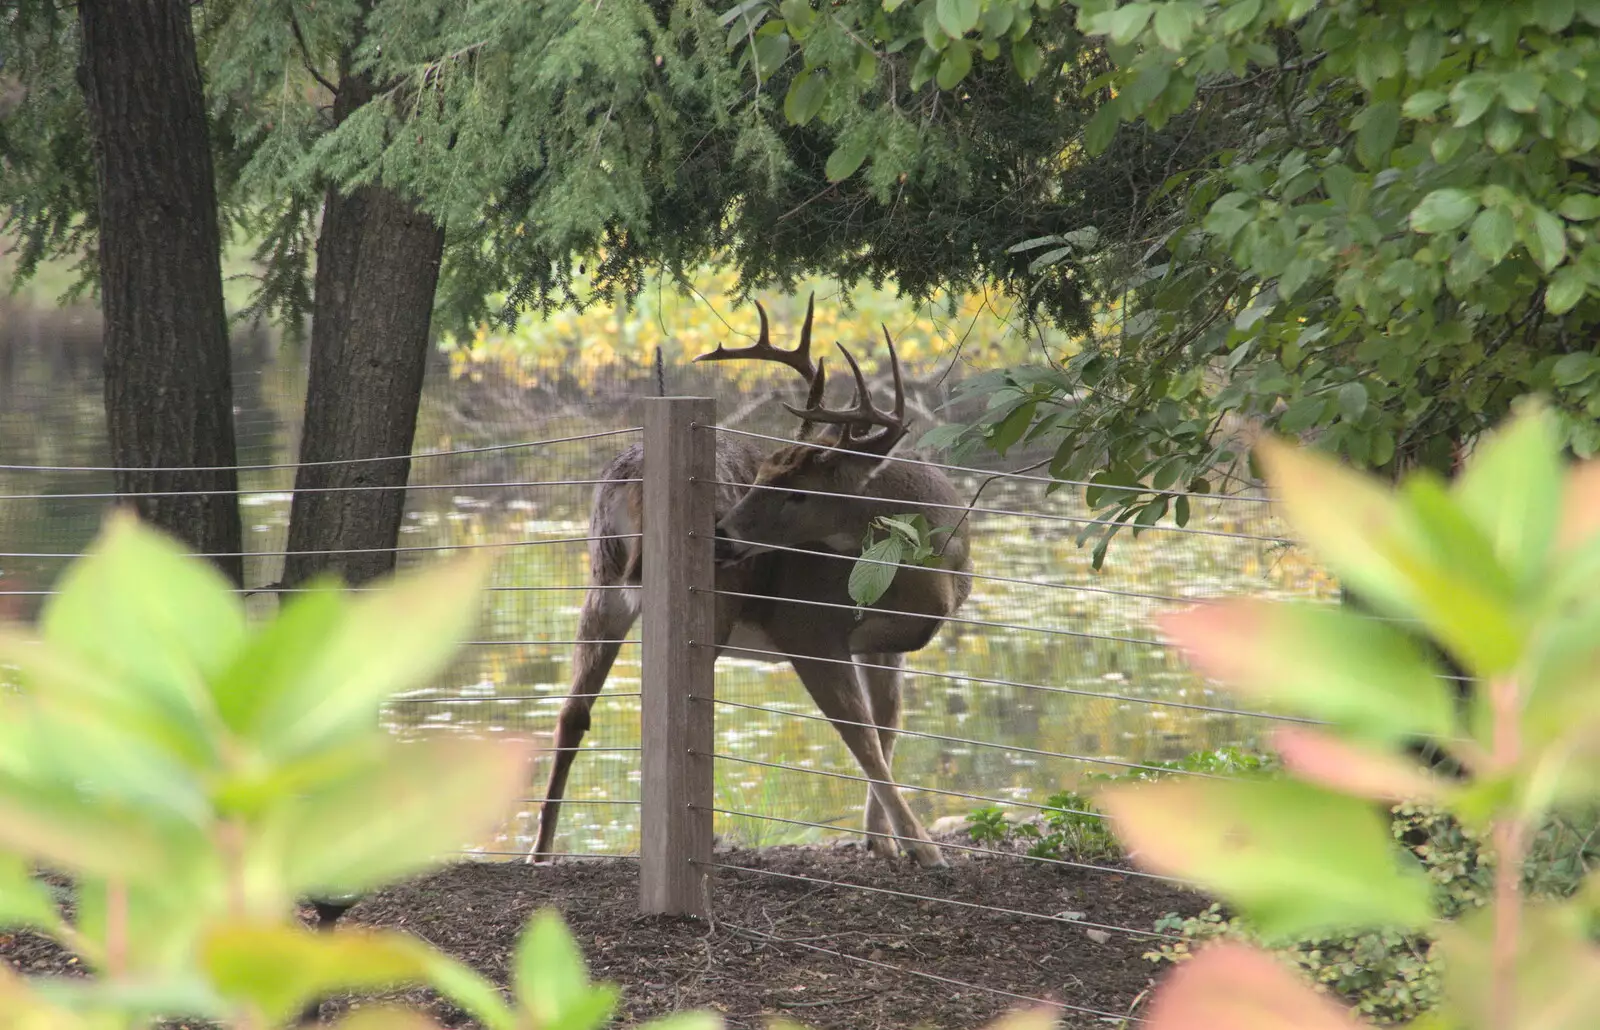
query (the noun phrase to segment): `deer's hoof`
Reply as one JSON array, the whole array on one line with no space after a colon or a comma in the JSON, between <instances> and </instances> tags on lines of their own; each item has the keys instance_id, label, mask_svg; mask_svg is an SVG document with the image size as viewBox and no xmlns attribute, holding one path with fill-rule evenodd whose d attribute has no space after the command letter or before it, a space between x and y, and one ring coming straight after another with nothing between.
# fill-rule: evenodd
<instances>
[{"instance_id":1,"label":"deer's hoof","mask_svg":"<svg viewBox=\"0 0 1600 1030\"><path fill-rule=\"evenodd\" d=\"M899 848L895 840L889 837L875 836L869 836L867 842L867 850L869 855L881 859L893 859L898 856Z\"/></svg>"},{"instance_id":2,"label":"deer's hoof","mask_svg":"<svg viewBox=\"0 0 1600 1030\"><path fill-rule=\"evenodd\" d=\"M931 868L947 868L948 864L941 851L937 846L929 842L907 842L907 849L919 867L926 869Z\"/></svg>"}]
</instances>

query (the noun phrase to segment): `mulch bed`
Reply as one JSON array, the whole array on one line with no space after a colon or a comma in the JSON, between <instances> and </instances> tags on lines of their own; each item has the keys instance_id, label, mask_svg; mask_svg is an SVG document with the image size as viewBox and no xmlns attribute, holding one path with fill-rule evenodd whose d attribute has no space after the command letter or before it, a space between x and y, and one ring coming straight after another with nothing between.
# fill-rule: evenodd
<instances>
[{"instance_id":1,"label":"mulch bed","mask_svg":"<svg viewBox=\"0 0 1600 1030\"><path fill-rule=\"evenodd\" d=\"M947 852L952 868L932 871L870 858L853 841L826 845L718 850L716 862L764 872L715 871L711 920L640 916L637 907L637 865L630 860L570 861L547 867L465 862L381 891L349 910L346 921L408 930L504 984L512 948L527 919L542 906L559 908L588 957L593 976L622 986L620 1026L683 1009L708 1008L720 1012L729 1028L762 1027L779 1017L819 1028L979 1028L1025 1000L995 991L1094 1011L1063 1011L1064 1027L1105 1027L1109 1016L1136 1013L1157 967L1143 957L1152 939L1083 923L1148 931L1166 913L1194 914L1207 900L1149 877ZM0 959L27 974L69 971L69 955L29 934L0 934ZM474 1027L465 1014L428 991L399 996L449 1027ZM815 880L835 881L1013 910L1014 914L832 886ZM1021 913L1064 914L1078 923L1031 918ZM338 999L323 1006L332 1017L352 1002Z\"/></svg>"}]
</instances>

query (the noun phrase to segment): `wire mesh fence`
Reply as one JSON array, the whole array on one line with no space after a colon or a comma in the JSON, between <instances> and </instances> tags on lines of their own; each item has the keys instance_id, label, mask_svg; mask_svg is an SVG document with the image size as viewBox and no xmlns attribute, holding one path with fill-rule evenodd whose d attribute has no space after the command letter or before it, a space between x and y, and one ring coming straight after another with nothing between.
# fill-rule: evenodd
<instances>
[{"instance_id":1,"label":"wire mesh fence","mask_svg":"<svg viewBox=\"0 0 1600 1030\"><path fill-rule=\"evenodd\" d=\"M887 459L935 466L956 484L971 539L970 597L903 666L903 726L894 753L894 779L924 826L948 826L982 805L1037 814L1050 796L1095 774L1143 774L1196 750L1255 745L1280 714L1243 708L1185 669L1152 627L1154 613L1200 599L1237 595L1333 600L1338 586L1294 547L1268 501L1258 494L1192 496L1187 526L1158 525L1120 534L1100 570L1091 568L1084 535L1106 528L1074 489L1044 494L1045 477L929 462L896 454ZM476 405L435 367L425 389L398 556L402 570L463 547L492 549L498 557L479 628L447 673L390 703L384 721L395 734L552 734L557 713L572 693L572 659L588 576L589 506L602 467L640 434L627 404L561 402L531 410L498 394ZM721 841L747 847L812 842L862 829L862 800L871 783L791 671L781 647L727 646L715 673L715 747L701 755L714 769L714 799L707 812ZM91 539L113 491L99 405L98 371L91 367L60 376L0 375L0 615L30 619L46 599L57 574ZM624 638L566 790L553 857L634 856L640 849L642 660L638 630ZM277 582L285 555L303 374L282 357L238 369L241 510L247 539L246 582L253 588ZM484 858L521 858L532 844L551 754L546 754L507 823L469 849ZM787 444L781 409L744 398L739 425L717 430L771 447ZM1140 873L1069 858L1022 857L974 842L944 838L947 852L985 860L1027 861L1128 876ZM1060 922L1060 913L983 906L939 896L936 884L899 893L915 900ZM1081 915L1064 920L1088 929L1153 940L1159 933ZM705 870L718 876L795 876L717 858ZM798 620L810 609L850 609L849 601L776 598ZM291 590L250 594L251 610L265 612ZM882 894L883 888L825 880L817 887ZM762 595L717 588L720 594L749 601ZM856 560L807 550L820 562ZM852 496L806 491L841 504Z\"/></svg>"}]
</instances>

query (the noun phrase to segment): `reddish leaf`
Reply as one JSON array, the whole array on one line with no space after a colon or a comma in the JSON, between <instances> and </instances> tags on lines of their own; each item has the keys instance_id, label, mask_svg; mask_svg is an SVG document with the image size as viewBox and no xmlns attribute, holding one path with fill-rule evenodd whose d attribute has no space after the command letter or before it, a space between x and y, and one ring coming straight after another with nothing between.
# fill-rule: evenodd
<instances>
[{"instance_id":1,"label":"reddish leaf","mask_svg":"<svg viewBox=\"0 0 1600 1030\"><path fill-rule=\"evenodd\" d=\"M1454 717L1451 697L1436 668L1415 643L1387 625L1338 609L1240 598L1211 603L1158 618L1159 627L1200 671L1237 689L1289 706L1294 712L1335 723L1365 738L1395 742L1414 736L1451 736Z\"/></svg>"},{"instance_id":2,"label":"reddish leaf","mask_svg":"<svg viewBox=\"0 0 1600 1030\"><path fill-rule=\"evenodd\" d=\"M1568 551L1592 542L1600 532L1600 459L1584 461L1572 468L1566 480L1556 544L1557 551Z\"/></svg>"},{"instance_id":3,"label":"reddish leaf","mask_svg":"<svg viewBox=\"0 0 1600 1030\"><path fill-rule=\"evenodd\" d=\"M1320 731L1298 726L1281 726L1273 732L1273 744L1289 770L1303 780L1346 794L1394 802L1436 800L1446 791L1445 785L1415 764L1392 754L1360 746Z\"/></svg>"},{"instance_id":4,"label":"reddish leaf","mask_svg":"<svg viewBox=\"0 0 1600 1030\"><path fill-rule=\"evenodd\" d=\"M1206 947L1174 969L1155 992L1147 1025L1150 1030L1363 1030L1363 1025L1290 972L1282 963L1263 952L1241 944L1223 943Z\"/></svg>"}]
</instances>

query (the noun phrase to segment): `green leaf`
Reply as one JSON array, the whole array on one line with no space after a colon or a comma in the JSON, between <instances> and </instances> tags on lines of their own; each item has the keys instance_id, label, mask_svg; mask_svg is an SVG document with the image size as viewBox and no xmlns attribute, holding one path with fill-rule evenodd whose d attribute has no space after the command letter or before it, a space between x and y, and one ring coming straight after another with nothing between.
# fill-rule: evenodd
<instances>
[{"instance_id":1,"label":"green leaf","mask_svg":"<svg viewBox=\"0 0 1600 1030\"><path fill-rule=\"evenodd\" d=\"M1355 421L1360 419L1367 409L1368 403L1368 397L1366 388L1362 383L1353 381L1343 385L1338 392L1338 402L1343 418L1348 421Z\"/></svg>"},{"instance_id":2,"label":"green leaf","mask_svg":"<svg viewBox=\"0 0 1600 1030\"><path fill-rule=\"evenodd\" d=\"M1516 233L1515 221L1509 208L1501 207L1489 207L1481 211L1474 220L1469 231L1469 241L1474 250L1488 263L1497 264L1505 258L1514 244Z\"/></svg>"},{"instance_id":3,"label":"green leaf","mask_svg":"<svg viewBox=\"0 0 1600 1030\"><path fill-rule=\"evenodd\" d=\"M769 35L757 35L752 44L759 72L763 78L770 78L784 62L787 58L792 41L786 32Z\"/></svg>"},{"instance_id":4,"label":"green leaf","mask_svg":"<svg viewBox=\"0 0 1600 1030\"><path fill-rule=\"evenodd\" d=\"M1200 671L1238 691L1284 706L1292 713L1329 722L1360 739L1393 744L1418 736L1443 740L1455 730L1453 701L1437 667L1414 640L1387 623L1326 605L1272 603L1253 599L1229 599L1160 617L1160 629Z\"/></svg>"},{"instance_id":5,"label":"green leaf","mask_svg":"<svg viewBox=\"0 0 1600 1030\"><path fill-rule=\"evenodd\" d=\"M1456 114L1454 125L1461 127L1474 123L1486 113L1498 92L1495 77L1482 73L1472 73L1463 78L1451 89L1450 98Z\"/></svg>"},{"instance_id":6,"label":"green leaf","mask_svg":"<svg viewBox=\"0 0 1600 1030\"><path fill-rule=\"evenodd\" d=\"M817 69L805 69L793 81L784 101L784 114L790 124L804 125L810 122L822 108L827 93L825 73Z\"/></svg>"},{"instance_id":7,"label":"green leaf","mask_svg":"<svg viewBox=\"0 0 1600 1030\"><path fill-rule=\"evenodd\" d=\"M1525 591L1535 586L1552 543L1561 511L1562 473L1555 421L1542 409L1519 416L1478 442L1468 463L1451 490L1461 508L1491 542L1495 557Z\"/></svg>"},{"instance_id":8,"label":"green leaf","mask_svg":"<svg viewBox=\"0 0 1600 1030\"><path fill-rule=\"evenodd\" d=\"M200 947L201 962L215 988L225 997L261 1014L268 1025L281 1025L301 1011L307 1003L329 993L345 991L379 991L427 983L432 968L443 959L416 938L405 934L361 928L339 928L331 932L316 932L280 924L227 924L207 934Z\"/></svg>"},{"instance_id":9,"label":"green leaf","mask_svg":"<svg viewBox=\"0 0 1600 1030\"><path fill-rule=\"evenodd\" d=\"M61 923L60 914L48 886L33 876L27 862L16 854L0 853L0 929L17 928L33 928L48 929Z\"/></svg>"},{"instance_id":10,"label":"green leaf","mask_svg":"<svg viewBox=\"0 0 1600 1030\"><path fill-rule=\"evenodd\" d=\"M1368 801L1330 792L1290 779L1260 780L1187 779L1104 789L1096 795L1096 805L1111 816L1113 830L1145 868L1194 880L1238 907L1266 934L1310 936L1374 925L1418 930L1431 924L1430 884L1415 863L1405 862L1392 840L1387 819Z\"/></svg>"},{"instance_id":11,"label":"green leaf","mask_svg":"<svg viewBox=\"0 0 1600 1030\"><path fill-rule=\"evenodd\" d=\"M1452 230L1463 224L1479 210L1478 198L1465 190L1455 189L1439 189L1428 193L1411 212L1409 220L1412 230L1421 233L1430 234Z\"/></svg>"},{"instance_id":12,"label":"green leaf","mask_svg":"<svg viewBox=\"0 0 1600 1030\"><path fill-rule=\"evenodd\" d=\"M1513 111L1521 113L1533 113L1537 108L1538 102L1544 91L1544 76L1529 68L1521 68L1502 73L1499 82L1499 91L1506 107Z\"/></svg>"},{"instance_id":13,"label":"green leaf","mask_svg":"<svg viewBox=\"0 0 1600 1030\"><path fill-rule=\"evenodd\" d=\"M1038 46L1030 39L1024 39L1012 43L1012 60L1019 76L1025 82L1031 82L1042 68L1042 55Z\"/></svg>"},{"instance_id":14,"label":"green leaf","mask_svg":"<svg viewBox=\"0 0 1600 1030\"><path fill-rule=\"evenodd\" d=\"M859 169L867 157L874 141L872 136L868 133L858 131L846 134L828 158L825 168L825 174L830 182L839 182L849 178Z\"/></svg>"},{"instance_id":15,"label":"green leaf","mask_svg":"<svg viewBox=\"0 0 1600 1030\"><path fill-rule=\"evenodd\" d=\"M614 989L591 986L582 953L559 915L554 910L544 909L534 916L519 939L514 956L515 979L513 985L519 1009L529 1018L529 1026L559 1027L563 1030L588 1030L608 1023L617 998Z\"/></svg>"},{"instance_id":16,"label":"green leaf","mask_svg":"<svg viewBox=\"0 0 1600 1030\"><path fill-rule=\"evenodd\" d=\"M1552 369L1552 381L1559 386L1572 386L1584 381L1600 369L1600 357L1586 352L1568 353L1556 361Z\"/></svg>"},{"instance_id":17,"label":"green leaf","mask_svg":"<svg viewBox=\"0 0 1600 1030\"><path fill-rule=\"evenodd\" d=\"M84 557L74 562L60 579L60 593L52 598L40 618L43 639L131 696L124 705L139 709L145 718L162 723L169 739L192 761L209 761L212 753L207 727L212 715L206 681L227 666L246 639L244 609L229 583L211 562L189 556L177 542L139 523L131 514L114 513Z\"/></svg>"},{"instance_id":18,"label":"green leaf","mask_svg":"<svg viewBox=\"0 0 1600 1030\"><path fill-rule=\"evenodd\" d=\"M1588 276L1583 270L1569 263L1557 271L1546 288L1544 299L1546 309L1553 315L1561 315L1571 310L1588 292Z\"/></svg>"},{"instance_id":19,"label":"green leaf","mask_svg":"<svg viewBox=\"0 0 1600 1030\"><path fill-rule=\"evenodd\" d=\"M1241 32L1252 25L1260 13L1262 6L1262 0L1236 0L1224 9L1219 24L1222 32L1230 35Z\"/></svg>"},{"instance_id":20,"label":"green leaf","mask_svg":"<svg viewBox=\"0 0 1600 1030\"><path fill-rule=\"evenodd\" d=\"M242 720L234 728L275 756L288 757L366 734L377 717L381 704L397 691L423 683L446 665L479 618L479 597L491 566L488 557L474 556L452 560L397 578L380 591L363 595L349 604L335 634L321 631L311 619L299 617L272 638L289 656L277 661L261 648L252 648L217 681L218 706ZM313 602L323 609L328 601Z\"/></svg>"},{"instance_id":21,"label":"green leaf","mask_svg":"<svg viewBox=\"0 0 1600 1030\"><path fill-rule=\"evenodd\" d=\"M860 557L870 560L856 562L852 566L846 587L851 598L857 605L865 607L875 604L887 591L893 582L900 563L904 560L905 542L893 534L864 548Z\"/></svg>"},{"instance_id":22,"label":"green leaf","mask_svg":"<svg viewBox=\"0 0 1600 1030\"><path fill-rule=\"evenodd\" d=\"M1566 29L1573 19L1575 12L1575 0L1533 0L1530 12L1535 23L1549 33L1559 33Z\"/></svg>"},{"instance_id":23,"label":"green leaf","mask_svg":"<svg viewBox=\"0 0 1600 1030\"><path fill-rule=\"evenodd\" d=\"M1154 13L1154 4L1135 1L1095 16L1089 22L1087 30L1090 35L1108 35L1114 44L1121 46L1131 43L1146 27Z\"/></svg>"},{"instance_id":24,"label":"green leaf","mask_svg":"<svg viewBox=\"0 0 1600 1030\"><path fill-rule=\"evenodd\" d=\"M1178 2L1167 2L1158 7L1153 19L1155 35L1161 46L1172 51L1182 51L1192 36L1201 14L1200 10L1188 3L1178 0Z\"/></svg>"},{"instance_id":25,"label":"green leaf","mask_svg":"<svg viewBox=\"0 0 1600 1030\"><path fill-rule=\"evenodd\" d=\"M1084 130L1084 138L1085 146L1090 155L1097 155L1103 152L1115 136L1121 121L1115 102L1102 105L1095 113Z\"/></svg>"},{"instance_id":26,"label":"green leaf","mask_svg":"<svg viewBox=\"0 0 1600 1030\"><path fill-rule=\"evenodd\" d=\"M1384 163L1398 133L1400 106L1393 101L1382 101L1370 105L1357 116L1360 122L1356 138L1356 152L1363 165L1369 169L1375 169Z\"/></svg>"},{"instance_id":27,"label":"green leaf","mask_svg":"<svg viewBox=\"0 0 1600 1030\"><path fill-rule=\"evenodd\" d=\"M266 815L262 839L278 851L258 856L266 868L280 868L285 882L295 892L334 891L359 892L427 867L446 855L467 845L498 823L525 784L531 747L517 740L434 737L410 743L385 743L360 767L343 769L336 780L305 790L293 805L276 808Z\"/></svg>"},{"instance_id":28,"label":"green leaf","mask_svg":"<svg viewBox=\"0 0 1600 1030\"><path fill-rule=\"evenodd\" d=\"M1600 218L1600 196L1586 193L1568 195L1561 202L1557 211L1563 218L1574 221L1585 221Z\"/></svg>"},{"instance_id":29,"label":"green leaf","mask_svg":"<svg viewBox=\"0 0 1600 1030\"><path fill-rule=\"evenodd\" d=\"M941 28L952 38L960 38L977 26L981 12L980 0L937 0L935 7L937 20Z\"/></svg>"},{"instance_id":30,"label":"green leaf","mask_svg":"<svg viewBox=\"0 0 1600 1030\"><path fill-rule=\"evenodd\" d=\"M1522 137L1522 123L1518 116L1507 110L1499 109L1490 116L1485 131L1485 141L1495 153L1506 154L1517 146Z\"/></svg>"},{"instance_id":31,"label":"green leaf","mask_svg":"<svg viewBox=\"0 0 1600 1030\"><path fill-rule=\"evenodd\" d=\"M1566 259L1567 245L1564 227L1560 219L1542 208L1529 206L1525 215L1518 222L1518 234L1542 271L1549 274Z\"/></svg>"},{"instance_id":32,"label":"green leaf","mask_svg":"<svg viewBox=\"0 0 1600 1030\"><path fill-rule=\"evenodd\" d=\"M942 55L935 80L940 89L951 90L966 77L971 68L971 45L963 39L956 39L951 42Z\"/></svg>"},{"instance_id":33,"label":"green leaf","mask_svg":"<svg viewBox=\"0 0 1600 1030\"><path fill-rule=\"evenodd\" d=\"M1423 90L1409 96L1402 106L1402 113L1406 118L1417 120L1428 118L1448 102L1448 97L1445 93L1435 90Z\"/></svg>"}]
</instances>

